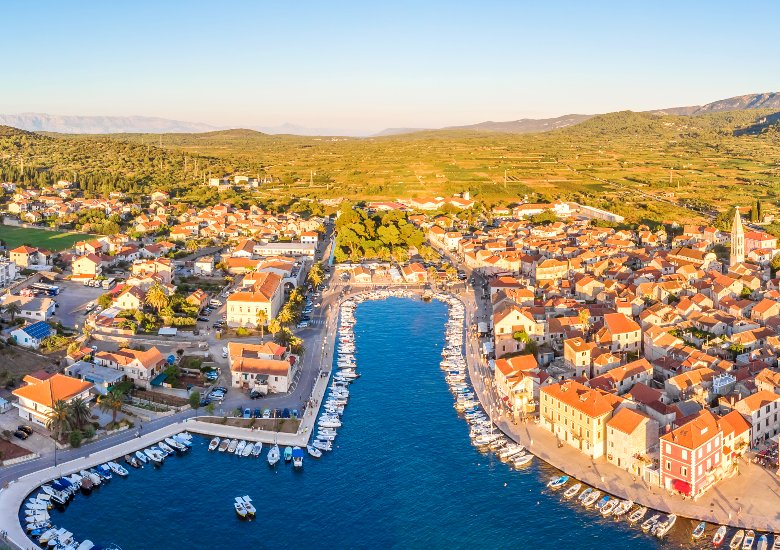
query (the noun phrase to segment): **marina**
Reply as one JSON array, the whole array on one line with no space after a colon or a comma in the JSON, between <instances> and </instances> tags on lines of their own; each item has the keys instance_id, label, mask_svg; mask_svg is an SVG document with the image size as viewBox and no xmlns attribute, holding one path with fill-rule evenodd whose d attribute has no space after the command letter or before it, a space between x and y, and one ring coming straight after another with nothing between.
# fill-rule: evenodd
<instances>
[{"instance_id":1,"label":"marina","mask_svg":"<svg viewBox=\"0 0 780 550\"><path fill-rule=\"evenodd\" d=\"M128 456L129 475L122 475L106 460L112 481L107 481L95 470L100 487L71 499L66 508L54 506L43 515L39 498L20 509L20 521L55 525L65 530L62 548L79 548L70 542L89 540L105 547L112 544L124 548L166 548L174 540L193 546L220 547L221 537L190 528L199 524L233 524L230 545L236 548L289 544L289 522L294 521L300 540L320 544L360 546L358 539L344 541L345 534L371 524L376 544L392 547L422 547L437 543L454 547L478 546L482 537L489 537L492 547L509 547L520 541L541 548L570 544L617 548L654 548L663 537L663 545L710 547L717 528L709 525L699 540L692 537L698 523L643 509L595 490L552 469L495 429L474 397L462 356L463 314L456 300L440 296L448 302L389 298L349 308L340 325L339 340L347 344L334 359L334 372L360 369L361 377L349 382L332 377L319 425L309 448L271 445L252 459L255 444L235 438L187 436L176 430ZM546 517L566 526L549 545L486 512L495 508L545 510L533 532L545 531ZM271 504L289 500L291 495L310 504L296 509L295 517ZM140 517L151 520L142 533L132 527ZM474 521L462 522L475 509L486 510ZM261 516L278 526L257 528ZM335 528L327 533L315 528L324 521ZM418 495L426 494L426 507L417 507ZM174 520L184 512L190 519L183 524ZM399 392L403 393L403 414L399 414ZM266 464L268 454L277 456L274 465ZM285 448L290 447L290 463L284 461ZM245 496L257 515L253 522ZM458 478L458 484L445 483L451 475ZM332 494L344 494L350 497L332 500ZM420 390L402 392L407 385ZM166 503L150 509L149 503Z\"/></svg>"}]
</instances>

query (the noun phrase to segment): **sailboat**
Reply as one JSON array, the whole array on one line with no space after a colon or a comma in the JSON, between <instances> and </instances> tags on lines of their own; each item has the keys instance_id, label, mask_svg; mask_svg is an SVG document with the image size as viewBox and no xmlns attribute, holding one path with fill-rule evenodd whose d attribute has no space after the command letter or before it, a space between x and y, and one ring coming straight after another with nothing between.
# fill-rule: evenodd
<instances>
[{"instance_id":1,"label":"sailboat","mask_svg":"<svg viewBox=\"0 0 780 550\"><path fill-rule=\"evenodd\" d=\"M275 466L278 462L280 458L280 451L278 445L279 444L275 444L269 451L267 456L268 464L271 466Z\"/></svg>"}]
</instances>

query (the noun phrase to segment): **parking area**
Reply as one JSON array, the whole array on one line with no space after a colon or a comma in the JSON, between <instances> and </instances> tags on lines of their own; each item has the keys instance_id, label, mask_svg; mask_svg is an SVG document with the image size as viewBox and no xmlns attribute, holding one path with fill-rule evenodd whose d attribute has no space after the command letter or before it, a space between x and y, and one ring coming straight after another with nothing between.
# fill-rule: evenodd
<instances>
[{"instance_id":1,"label":"parking area","mask_svg":"<svg viewBox=\"0 0 780 550\"><path fill-rule=\"evenodd\" d=\"M0 414L0 431L4 432L7 431L12 433L16 431L18 426L23 425L29 426L33 428L33 434L24 441L12 435L9 440L14 444L41 455L45 451L53 451L54 441L47 435L43 435L46 431L41 427L19 417L18 409L13 407L8 410Z\"/></svg>"},{"instance_id":2,"label":"parking area","mask_svg":"<svg viewBox=\"0 0 780 550\"><path fill-rule=\"evenodd\" d=\"M81 282L60 281L55 284L61 288L61 293L53 298L58 305L55 312L55 320L59 320L64 326L73 327L77 324L80 328L85 320L84 311L86 306L89 302L94 301L101 295L107 292L105 289L85 286Z\"/></svg>"}]
</instances>

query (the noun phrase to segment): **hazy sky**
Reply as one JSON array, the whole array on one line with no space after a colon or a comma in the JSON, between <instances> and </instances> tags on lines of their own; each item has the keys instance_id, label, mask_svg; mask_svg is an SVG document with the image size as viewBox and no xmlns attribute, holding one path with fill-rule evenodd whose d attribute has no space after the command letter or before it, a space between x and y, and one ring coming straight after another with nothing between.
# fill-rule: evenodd
<instances>
[{"instance_id":1,"label":"hazy sky","mask_svg":"<svg viewBox=\"0 0 780 550\"><path fill-rule=\"evenodd\" d=\"M371 131L389 127L434 127L483 121L698 104L740 94L778 90L780 2L752 2L747 9L734 2L632 1L613 2L375 1L167 1L82 2L4 1L1 55L0 112L11 114L29 111L78 115L146 115L240 127L271 126L288 122L311 127L342 128Z\"/></svg>"}]
</instances>

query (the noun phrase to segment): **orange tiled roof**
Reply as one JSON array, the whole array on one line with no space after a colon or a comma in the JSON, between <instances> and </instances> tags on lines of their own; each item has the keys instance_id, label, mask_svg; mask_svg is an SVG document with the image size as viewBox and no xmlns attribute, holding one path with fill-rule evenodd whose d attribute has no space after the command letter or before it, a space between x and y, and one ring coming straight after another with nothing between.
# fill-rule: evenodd
<instances>
[{"instance_id":1,"label":"orange tiled roof","mask_svg":"<svg viewBox=\"0 0 780 550\"><path fill-rule=\"evenodd\" d=\"M60 374L56 374L45 380L38 382L33 382L11 392L18 397L26 399L47 407L52 407L54 403L61 400L66 401L91 388L94 384Z\"/></svg>"}]
</instances>

